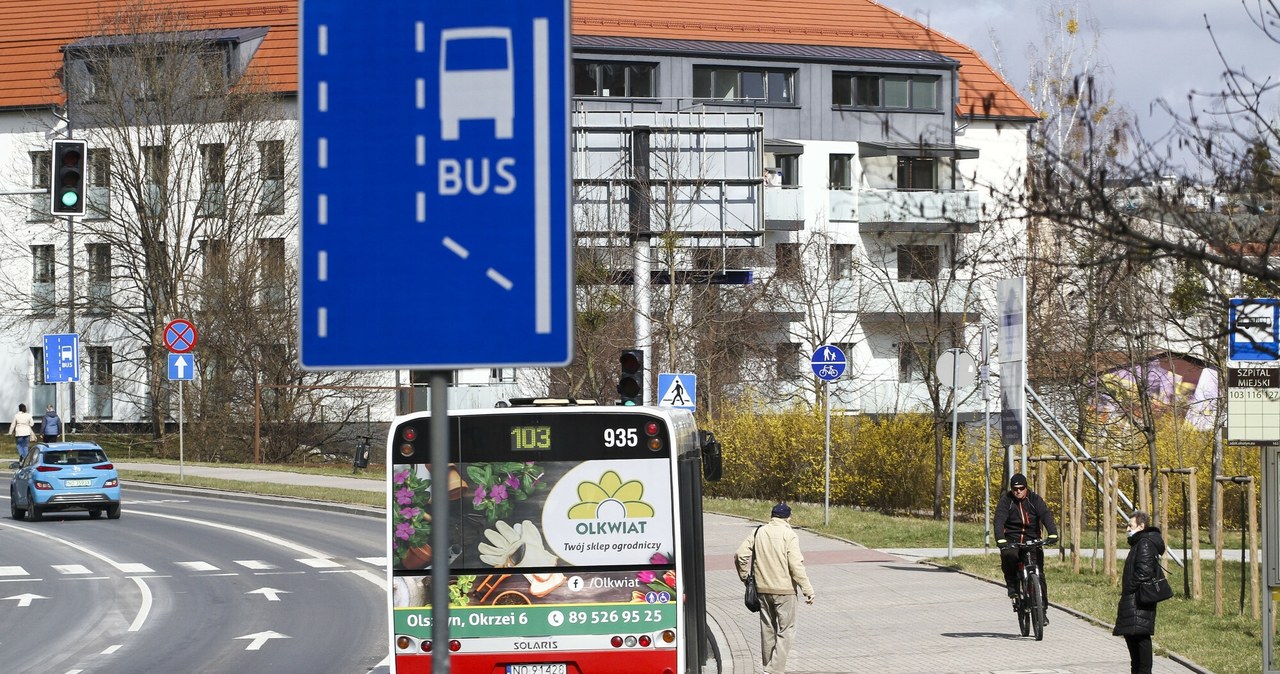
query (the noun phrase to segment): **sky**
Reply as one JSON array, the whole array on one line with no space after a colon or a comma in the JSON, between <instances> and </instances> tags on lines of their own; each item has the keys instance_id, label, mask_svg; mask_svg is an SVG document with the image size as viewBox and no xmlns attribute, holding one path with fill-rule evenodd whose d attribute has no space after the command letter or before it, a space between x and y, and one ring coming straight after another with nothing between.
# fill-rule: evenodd
<instances>
[{"instance_id":1,"label":"sky","mask_svg":"<svg viewBox=\"0 0 1280 674\"><path fill-rule=\"evenodd\" d=\"M1160 97L1170 101L1177 110L1185 110L1187 93L1192 90L1220 91L1222 87L1223 64L1206 29L1206 16L1228 62L1259 80L1269 76L1280 83L1280 45L1270 39L1249 18L1258 15L1258 0L1060 0L1054 3L1063 8L1078 7L1082 24L1092 18L1096 26L1100 55L1107 66L1104 75L1111 85L1115 100L1128 110L1146 139L1151 140L1168 131L1170 123L1166 115L1150 105ZM974 48L1017 89L1023 92L1028 78L1028 47L1033 43L1040 46L1045 29L1039 15L1048 0L876 0L882 4Z\"/></svg>"}]
</instances>

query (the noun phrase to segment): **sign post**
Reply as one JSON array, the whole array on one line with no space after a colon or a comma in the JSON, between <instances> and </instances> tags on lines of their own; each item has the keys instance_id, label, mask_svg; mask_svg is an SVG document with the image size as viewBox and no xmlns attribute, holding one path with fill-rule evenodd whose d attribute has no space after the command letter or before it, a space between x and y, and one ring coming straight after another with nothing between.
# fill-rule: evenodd
<instances>
[{"instance_id":1,"label":"sign post","mask_svg":"<svg viewBox=\"0 0 1280 674\"><path fill-rule=\"evenodd\" d=\"M830 405L829 384L842 376L847 366L847 358L841 349L834 345L827 344L820 347L814 352L810 360L811 368L815 375L824 382L825 436L824 446L825 464L824 491L824 521L827 526L830 522L829 512L830 490Z\"/></svg>"},{"instance_id":2,"label":"sign post","mask_svg":"<svg viewBox=\"0 0 1280 674\"><path fill-rule=\"evenodd\" d=\"M969 387L974 384L977 372L977 366L971 355L959 348L952 348L940 355L935 367L935 373L942 384L952 389L952 432L950 472L950 498L948 536L948 559L952 558L953 554L955 513L956 461L958 426L959 389Z\"/></svg>"},{"instance_id":3,"label":"sign post","mask_svg":"<svg viewBox=\"0 0 1280 674\"><path fill-rule=\"evenodd\" d=\"M193 324L185 319L173 319L165 327L163 333L163 342L170 351L168 372L170 380L178 380L178 391L179 467L180 483L184 478L184 435L183 431L184 417L183 381L194 379L194 355L188 356L198 341L198 334ZM187 360L191 363L188 369Z\"/></svg>"}]
</instances>

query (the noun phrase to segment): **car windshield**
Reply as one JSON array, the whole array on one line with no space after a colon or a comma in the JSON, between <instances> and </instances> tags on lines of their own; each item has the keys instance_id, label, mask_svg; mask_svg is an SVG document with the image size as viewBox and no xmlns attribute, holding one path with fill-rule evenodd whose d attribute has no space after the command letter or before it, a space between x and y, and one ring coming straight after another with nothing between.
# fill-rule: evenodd
<instances>
[{"instance_id":1,"label":"car windshield","mask_svg":"<svg viewBox=\"0 0 1280 674\"><path fill-rule=\"evenodd\" d=\"M102 463L109 461L101 449L83 449L81 450L68 450L48 451L43 454L43 462L47 465L80 465Z\"/></svg>"}]
</instances>

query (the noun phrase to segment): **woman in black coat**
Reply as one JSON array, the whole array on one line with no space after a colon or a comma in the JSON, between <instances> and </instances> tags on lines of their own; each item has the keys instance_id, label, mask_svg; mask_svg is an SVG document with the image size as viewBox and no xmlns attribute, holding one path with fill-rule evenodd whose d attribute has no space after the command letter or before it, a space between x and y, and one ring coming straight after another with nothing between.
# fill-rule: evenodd
<instances>
[{"instance_id":1,"label":"woman in black coat","mask_svg":"<svg viewBox=\"0 0 1280 674\"><path fill-rule=\"evenodd\" d=\"M1160 557L1166 550L1159 528L1148 526L1149 516L1144 511L1134 511L1129 521L1128 540L1131 548L1125 562L1122 581L1122 593L1119 600L1117 617L1113 634L1125 637L1131 660L1131 674L1152 674L1152 647L1151 638L1155 630L1156 604L1140 603L1137 598L1138 587L1141 583L1155 579Z\"/></svg>"}]
</instances>

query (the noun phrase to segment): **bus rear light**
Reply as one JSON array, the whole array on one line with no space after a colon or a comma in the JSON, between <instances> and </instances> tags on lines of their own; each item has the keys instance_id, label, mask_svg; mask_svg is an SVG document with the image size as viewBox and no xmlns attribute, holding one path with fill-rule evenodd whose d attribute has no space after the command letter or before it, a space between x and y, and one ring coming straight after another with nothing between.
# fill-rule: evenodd
<instances>
[{"instance_id":1,"label":"bus rear light","mask_svg":"<svg viewBox=\"0 0 1280 674\"><path fill-rule=\"evenodd\" d=\"M432 642L429 640L424 640L421 644L421 650L426 653L430 653L432 650Z\"/></svg>"},{"instance_id":2,"label":"bus rear light","mask_svg":"<svg viewBox=\"0 0 1280 674\"><path fill-rule=\"evenodd\" d=\"M401 635L396 638L396 646L398 650L404 651L410 649L413 644L411 637Z\"/></svg>"},{"instance_id":3,"label":"bus rear light","mask_svg":"<svg viewBox=\"0 0 1280 674\"><path fill-rule=\"evenodd\" d=\"M653 422L648 422L645 427L646 434L649 436L656 436L658 433L658 427L657 423Z\"/></svg>"},{"instance_id":4,"label":"bus rear light","mask_svg":"<svg viewBox=\"0 0 1280 674\"><path fill-rule=\"evenodd\" d=\"M449 642L449 647L450 651L455 652L459 651L461 647L460 641L455 639Z\"/></svg>"},{"instance_id":5,"label":"bus rear light","mask_svg":"<svg viewBox=\"0 0 1280 674\"><path fill-rule=\"evenodd\" d=\"M653 451L660 451L663 447L663 441L659 438L651 438L648 442L649 449Z\"/></svg>"},{"instance_id":6,"label":"bus rear light","mask_svg":"<svg viewBox=\"0 0 1280 674\"><path fill-rule=\"evenodd\" d=\"M400 446L399 451L402 456L408 457L413 455L414 451L412 444L405 443Z\"/></svg>"},{"instance_id":7,"label":"bus rear light","mask_svg":"<svg viewBox=\"0 0 1280 674\"><path fill-rule=\"evenodd\" d=\"M614 648L619 648L623 645L623 641L622 637L618 636L613 636L610 642Z\"/></svg>"},{"instance_id":8,"label":"bus rear light","mask_svg":"<svg viewBox=\"0 0 1280 674\"><path fill-rule=\"evenodd\" d=\"M628 647L633 647L637 645L637 640L635 636L628 635L630 636L625 637L624 641L624 645Z\"/></svg>"},{"instance_id":9,"label":"bus rear light","mask_svg":"<svg viewBox=\"0 0 1280 674\"><path fill-rule=\"evenodd\" d=\"M408 442L412 442L415 441L417 436L416 431L413 427L407 426L402 429L401 435L403 439Z\"/></svg>"},{"instance_id":10,"label":"bus rear light","mask_svg":"<svg viewBox=\"0 0 1280 674\"><path fill-rule=\"evenodd\" d=\"M638 641L640 646L645 647L649 647L652 642L651 636L647 635L640 636Z\"/></svg>"},{"instance_id":11,"label":"bus rear light","mask_svg":"<svg viewBox=\"0 0 1280 674\"><path fill-rule=\"evenodd\" d=\"M664 630L661 634L662 639L664 643L670 644L675 642L676 636L674 630Z\"/></svg>"}]
</instances>

